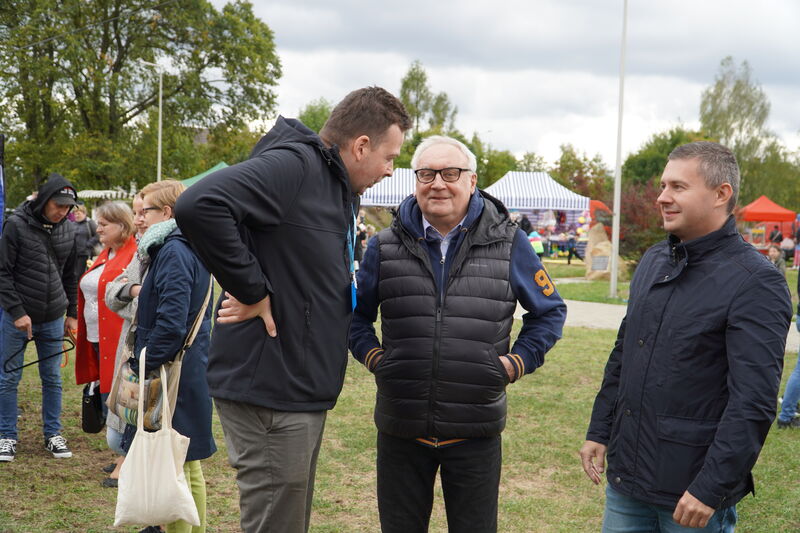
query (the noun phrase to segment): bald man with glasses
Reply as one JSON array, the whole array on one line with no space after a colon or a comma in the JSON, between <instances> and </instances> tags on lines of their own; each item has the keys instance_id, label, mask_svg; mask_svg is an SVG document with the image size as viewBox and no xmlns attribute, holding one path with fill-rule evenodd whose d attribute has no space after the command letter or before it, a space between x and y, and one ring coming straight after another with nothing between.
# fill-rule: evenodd
<instances>
[{"instance_id":1,"label":"bald man with glasses","mask_svg":"<svg viewBox=\"0 0 800 533\"><path fill-rule=\"evenodd\" d=\"M497 504L501 465L501 434L506 422L506 386L542 365L546 353L560 337L567 309L521 230L512 222L503 204L477 188L476 158L462 142L438 135L422 141L411 160L417 180L415 194L402 203L392 224L369 242L358 275L357 303L350 334L350 347L354 357L374 373L378 389L376 402L378 503L382 532L414 533L428 531L436 473L440 470L449 532L493 532L497 530ZM512 346L510 331L518 301L527 311L520 334ZM380 307L382 338L379 342L373 326Z\"/></svg>"}]
</instances>

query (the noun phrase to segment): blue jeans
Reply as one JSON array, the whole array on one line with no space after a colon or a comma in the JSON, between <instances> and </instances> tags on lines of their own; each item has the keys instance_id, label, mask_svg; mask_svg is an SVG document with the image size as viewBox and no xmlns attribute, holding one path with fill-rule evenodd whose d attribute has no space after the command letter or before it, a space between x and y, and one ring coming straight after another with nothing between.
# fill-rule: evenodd
<instances>
[{"instance_id":1,"label":"blue jeans","mask_svg":"<svg viewBox=\"0 0 800 533\"><path fill-rule=\"evenodd\" d=\"M4 312L2 319L3 340L1 355L3 364L0 364L0 438L8 438L17 440L17 420L18 414L17 393L22 374L22 369L6 373L3 369L4 364L11 355L21 350L27 339L26 332L15 329L12 318ZM45 438L61 433L62 428L60 420L62 397L61 371L60 366L62 356L56 356L38 363L40 377L42 384L42 405L43 433ZM32 328L38 356L43 357L62 351L62 341L64 333L63 317L49 322L34 324ZM19 353L8 364L9 368L20 367L24 362L24 353ZM57 340L37 340L39 339L59 339Z\"/></svg>"},{"instance_id":2,"label":"blue jeans","mask_svg":"<svg viewBox=\"0 0 800 533\"><path fill-rule=\"evenodd\" d=\"M793 371L788 380L784 393L782 406L778 418L782 422L790 422L796 414L797 404L800 399L800 353L797 362Z\"/></svg>"},{"instance_id":3,"label":"blue jeans","mask_svg":"<svg viewBox=\"0 0 800 533\"><path fill-rule=\"evenodd\" d=\"M681 532L690 533L734 533L737 517L735 505L717 510L712 516L705 528L692 528L681 526L674 521L672 517L674 509L645 503L625 495L607 486L606 491L606 502L602 533L677 533Z\"/></svg>"}]
</instances>

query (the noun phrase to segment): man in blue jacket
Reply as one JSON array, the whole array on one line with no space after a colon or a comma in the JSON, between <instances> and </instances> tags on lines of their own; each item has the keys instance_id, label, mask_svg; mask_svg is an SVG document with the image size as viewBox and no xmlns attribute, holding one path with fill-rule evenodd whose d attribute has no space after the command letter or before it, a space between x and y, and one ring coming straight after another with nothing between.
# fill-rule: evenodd
<instances>
[{"instance_id":1,"label":"man in blue jacket","mask_svg":"<svg viewBox=\"0 0 800 533\"><path fill-rule=\"evenodd\" d=\"M567 309L524 234L510 219L504 205L476 187L476 158L463 143L451 138L433 135L419 144L411 162L417 179L415 195L403 201L392 225L370 241L358 274L358 298L349 341L353 356L374 373L378 389L374 416L377 427L377 493L382 532L414 533L427 531L432 505L434 479L440 468L449 531L477 533L497 530L497 503L501 464L501 434L506 422L506 386L542 365L545 354L560 337ZM510 333L518 301L526 310L521 331L512 347ZM382 341L377 338L373 325L381 308Z\"/></svg>"},{"instance_id":2,"label":"man in blue jacket","mask_svg":"<svg viewBox=\"0 0 800 533\"><path fill-rule=\"evenodd\" d=\"M379 87L355 90L339 103L318 135L296 120L279 118L274 128L258 142L249 160L214 173L185 191L176 203L176 221L202 260L224 289L211 342L207 378L224 431L230 462L237 469L242 529L246 532L299 532L308 530L315 471L327 410L333 408L342 386L347 360L347 333L355 301L354 248L358 194L393 172L393 161L399 154L405 132L412 123L399 100Z\"/></svg>"},{"instance_id":3,"label":"man in blue jacket","mask_svg":"<svg viewBox=\"0 0 800 533\"><path fill-rule=\"evenodd\" d=\"M585 474L599 485L607 452L608 462L604 532L659 531L733 531L736 521L735 504L754 488L751 472L775 415L786 338L792 312L787 284L777 269L739 235L732 214L741 181L733 152L717 143L697 142L678 147L671 153L661 179L662 191L657 201L669 238L646 251L631 282L628 308L605 370L602 386L596 398L585 443L580 452Z\"/></svg>"}]
</instances>

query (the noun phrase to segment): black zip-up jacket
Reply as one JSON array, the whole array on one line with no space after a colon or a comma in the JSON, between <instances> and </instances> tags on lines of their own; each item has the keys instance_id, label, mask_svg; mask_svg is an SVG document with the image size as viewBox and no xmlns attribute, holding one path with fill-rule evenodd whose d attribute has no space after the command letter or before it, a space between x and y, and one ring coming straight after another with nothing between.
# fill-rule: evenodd
<instances>
[{"instance_id":1,"label":"black zip-up jacket","mask_svg":"<svg viewBox=\"0 0 800 533\"><path fill-rule=\"evenodd\" d=\"M77 317L77 282L75 274L76 259L74 225L66 219L54 224L45 218L42 210L52 195L64 187L74 187L66 179L54 173L40 189L36 199L25 202L16 209L5 223L0 241L0 305L14 321L27 314L34 324L52 321L66 314L70 317Z\"/></svg>"},{"instance_id":2,"label":"black zip-up jacket","mask_svg":"<svg viewBox=\"0 0 800 533\"><path fill-rule=\"evenodd\" d=\"M287 411L311 411L332 409L342 386L347 358L347 336L352 310L347 232L353 230L353 213L357 211L347 173L335 147L328 149L314 132L295 120L279 118L274 128L258 142L249 160L213 173L184 192L176 204L177 223L204 263L226 291L245 304L255 304L269 294L278 337L270 338L260 317L236 324L216 324L212 336L207 376L212 396Z\"/></svg>"},{"instance_id":3,"label":"black zip-up jacket","mask_svg":"<svg viewBox=\"0 0 800 533\"><path fill-rule=\"evenodd\" d=\"M784 277L764 256L742 240L731 216L720 230L682 244L672 237L652 247L643 257L631 283L628 309L607 365L602 387L596 398L587 439L608 445L608 481L614 489L643 502L674 507L686 490L705 504L717 509L733 505L753 489L752 470L775 416L786 338L792 314L789 291Z\"/></svg>"}]
</instances>

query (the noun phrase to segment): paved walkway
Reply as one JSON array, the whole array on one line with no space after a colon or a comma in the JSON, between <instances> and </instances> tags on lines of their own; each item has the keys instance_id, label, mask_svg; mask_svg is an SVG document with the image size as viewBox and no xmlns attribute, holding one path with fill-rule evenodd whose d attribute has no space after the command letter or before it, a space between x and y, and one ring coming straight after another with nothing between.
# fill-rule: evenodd
<instances>
[{"instance_id":1,"label":"paved walkway","mask_svg":"<svg viewBox=\"0 0 800 533\"><path fill-rule=\"evenodd\" d=\"M626 312L626 306L621 305L587 302L571 300L565 300L568 309L566 322L567 326L617 330ZM800 345L800 336L794 324L791 324L787 338L786 353L796 354ZM522 307L518 305L514 318L521 318L525 311Z\"/></svg>"}]
</instances>

